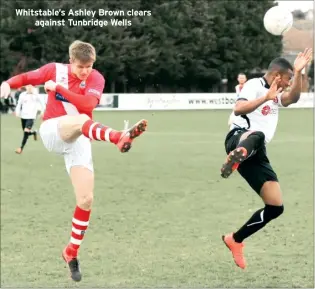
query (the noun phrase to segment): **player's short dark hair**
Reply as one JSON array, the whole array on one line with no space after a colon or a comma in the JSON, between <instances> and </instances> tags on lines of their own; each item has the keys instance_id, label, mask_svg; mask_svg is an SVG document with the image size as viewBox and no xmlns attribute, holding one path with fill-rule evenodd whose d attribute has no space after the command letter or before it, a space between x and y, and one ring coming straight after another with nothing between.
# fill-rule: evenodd
<instances>
[{"instance_id":1,"label":"player's short dark hair","mask_svg":"<svg viewBox=\"0 0 315 289\"><path fill-rule=\"evenodd\" d=\"M268 71L275 71L283 73L287 72L288 70L292 70L293 72L293 68L290 62L284 58L279 57L274 59L270 62L268 69Z\"/></svg>"}]
</instances>

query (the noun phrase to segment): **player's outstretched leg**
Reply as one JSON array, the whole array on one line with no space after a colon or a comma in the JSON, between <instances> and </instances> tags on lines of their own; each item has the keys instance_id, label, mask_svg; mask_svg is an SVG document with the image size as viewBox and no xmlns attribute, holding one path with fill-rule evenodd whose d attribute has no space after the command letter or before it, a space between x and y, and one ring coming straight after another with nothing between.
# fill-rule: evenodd
<instances>
[{"instance_id":1,"label":"player's outstretched leg","mask_svg":"<svg viewBox=\"0 0 315 289\"><path fill-rule=\"evenodd\" d=\"M142 133L146 131L148 122L143 119L138 122L130 128L126 130L121 131L115 130L108 126L103 125L90 119L87 115L81 114L77 116L66 116L60 119L59 124L59 132L62 139L67 142L71 142L78 138L82 134L88 138L93 139L91 140L110 142L116 145L122 153L128 152L130 149L135 138L139 137Z\"/></svg>"},{"instance_id":2,"label":"player's outstretched leg","mask_svg":"<svg viewBox=\"0 0 315 289\"><path fill-rule=\"evenodd\" d=\"M92 120L88 120L83 124L82 129L82 133L87 137L94 140L111 142L115 144L119 149L123 153L128 152L130 149L135 138L139 137L142 133L146 131L147 127L147 120L143 120L145 119L139 121L130 128L126 130L122 131L116 131L109 127L93 121Z\"/></svg>"},{"instance_id":3,"label":"player's outstretched leg","mask_svg":"<svg viewBox=\"0 0 315 289\"><path fill-rule=\"evenodd\" d=\"M243 251L244 245L243 241L247 238L255 233L264 227L268 223L272 220L280 216L284 212L284 207L282 201L282 196L280 188L279 183L275 181L266 181L263 186L260 194L265 204L265 207L258 210L254 213L251 217L239 230L234 233L230 233L221 237L225 244L230 250L232 254L235 264L240 268L245 269L246 265L246 261L244 257Z\"/></svg>"},{"instance_id":4,"label":"player's outstretched leg","mask_svg":"<svg viewBox=\"0 0 315 289\"><path fill-rule=\"evenodd\" d=\"M247 138L241 139L241 140L235 149L230 152L227 157L226 162L222 165L221 172L221 176L224 178L228 178L234 171L238 169L238 168L241 163L252 155L260 148L264 145L265 137L264 133L259 131L255 131L253 132L249 132L243 135Z\"/></svg>"}]
</instances>

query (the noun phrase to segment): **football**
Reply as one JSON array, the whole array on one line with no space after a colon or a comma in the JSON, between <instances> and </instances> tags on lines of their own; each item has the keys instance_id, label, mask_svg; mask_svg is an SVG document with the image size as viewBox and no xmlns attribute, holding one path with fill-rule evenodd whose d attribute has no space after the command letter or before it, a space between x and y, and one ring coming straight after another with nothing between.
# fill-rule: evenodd
<instances>
[{"instance_id":1,"label":"football","mask_svg":"<svg viewBox=\"0 0 315 289\"><path fill-rule=\"evenodd\" d=\"M276 6L271 8L265 13L264 18L263 20L265 29L270 33L277 36L282 35L290 30L293 24L293 17L292 13L288 10L283 8L283 7Z\"/></svg>"}]
</instances>

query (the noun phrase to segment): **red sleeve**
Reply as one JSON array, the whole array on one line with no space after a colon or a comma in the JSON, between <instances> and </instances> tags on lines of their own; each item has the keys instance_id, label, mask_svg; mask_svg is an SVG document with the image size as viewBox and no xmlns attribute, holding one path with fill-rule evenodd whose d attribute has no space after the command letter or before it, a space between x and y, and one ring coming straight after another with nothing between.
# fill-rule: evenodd
<instances>
[{"instance_id":1,"label":"red sleeve","mask_svg":"<svg viewBox=\"0 0 315 289\"><path fill-rule=\"evenodd\" d=\"M86 84L85 95L92 96L96 97L98 100L99 101L103 92L105 85L105 80L103 76L100 73L96 72L95 73L92 78L90 78Z\"/></svg>"},{"instance_id":2,"label":"red sleeve","mask_svg":"<svg viewBox=\"0 0 315 289\"><path fill-rule=\"evenodd\" d=\"M93 78L89 79L89 83L86 83L85 95L79 94L72 92L60 85L56 85L56 93L59 93L66 99L71 103L76 106L77 109L83 111L92 111L97 105L102 94L105 85L105 81L102 75L96 74Z\"/></svg>"},{"instance_id":3,"label":"red sleeve","mask_svg":"<svg viewBox=\"0 0 315 289\"><path fill-rule=\"evenodd\" d=\"M55 63L49 63L39 68L39 69L20 74L13 77L8 80L7 81L11 88L15 88L16 89L26 85L34 85L34 86L42 84L49 80L51 80L51 78L55 70Z\"/></svg>"}]
</instances>

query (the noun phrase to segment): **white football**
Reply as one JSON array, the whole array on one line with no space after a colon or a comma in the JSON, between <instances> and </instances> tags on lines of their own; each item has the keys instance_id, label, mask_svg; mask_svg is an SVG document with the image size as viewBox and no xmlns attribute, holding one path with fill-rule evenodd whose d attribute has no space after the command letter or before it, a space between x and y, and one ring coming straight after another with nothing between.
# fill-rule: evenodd
<instances>
[{"instance_id":1,"label":"white football","mask_svg":"<svg viewBox=\"0 0 315 289\"><path fill-rule=\"evenodd\" d=\"M266 12L263 20L265 29L270 33L274 35L282 35L290 30L293 24L293 17L292 13L288 10L278 6L275 6L271 8Z\"/></svg>"}]
</instances>

